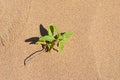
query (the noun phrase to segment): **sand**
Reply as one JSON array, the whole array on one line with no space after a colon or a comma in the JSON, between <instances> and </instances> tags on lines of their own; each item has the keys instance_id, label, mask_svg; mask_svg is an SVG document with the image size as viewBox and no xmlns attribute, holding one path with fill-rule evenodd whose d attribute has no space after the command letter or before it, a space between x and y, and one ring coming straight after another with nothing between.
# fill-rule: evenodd
<instances>
[{"instance_id":1,"label":"sand","mask_svg":"<svg viewBox=\"0 0 120 80\"><path fill-rule=\"evenodd\" d=\"M120 80L120 24L120 0L0 0L0 80ZM64 51L60 52L51 51L50 53L42 53L37 55L28 62L26 66L24 66L23 62L26 57L32 53L38 50L42 49L40 45L29 44L29 42L25 42L25 40L33 37L37 37L41 36L39 29L41 23L47 30L50 23L54 23L63 32L69 31L74 33L74 34L65 45Z\"/></svg>"}]
</instances>

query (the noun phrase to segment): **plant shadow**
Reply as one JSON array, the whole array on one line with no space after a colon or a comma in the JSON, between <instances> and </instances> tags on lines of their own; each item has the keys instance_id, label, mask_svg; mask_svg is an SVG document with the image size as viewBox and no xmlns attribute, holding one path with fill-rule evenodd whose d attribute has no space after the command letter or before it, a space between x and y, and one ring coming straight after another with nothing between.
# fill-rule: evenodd
<instances>
[{"instance_id":1,"label":"plant shadow","mask_svg":"<svg viewBox=\"0 0 120 80\"><path fill-rule=\"evenodd\" d=\"M24 59L24 67L26 64L26 62L30 60L32 56L33 57L36 53L43 51L44 51L44 48L42 44L42 50L39 50L32 53ZM43 36L48 35L48 33L47 28L46 30L42 24L41 23L39 27L40 35ZM25 42L29 42L29 44L35 44L39 39L39 37L33 37L26 39Z\"/></svg>"},{"instance_id":2,"label":"plant shadow","mask_svg":"<svg viewBox=\"0 0 120 80\"><path fill-rule=\"evenodd\" d=\"M45 27L41 24L40 23L39 29L40 35L43 36L48 35L48 32L46 28L45 30ZM33 37L26 39L25 42L29 42L29 44L35 44L39 39L39 37Z\"/></svg>"}]
</instances>

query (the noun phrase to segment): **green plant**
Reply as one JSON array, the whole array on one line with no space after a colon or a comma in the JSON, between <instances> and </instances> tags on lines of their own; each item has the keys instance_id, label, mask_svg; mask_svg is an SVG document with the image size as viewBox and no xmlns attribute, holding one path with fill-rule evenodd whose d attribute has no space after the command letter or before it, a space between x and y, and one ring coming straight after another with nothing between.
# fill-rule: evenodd
<instances>
[{"instance_id":1,"label":"green plant","mask_svg":"<svg viewBox=\"0 0 120 80\"><path fill-rule=\"evenodd\" d=\"M31 54L27 57L26 57L24 61L24 65L26 65L26 61L32 56L36 54L38 52L43 51L50 52L52 49L58 51L56 52L61 51L64 49L64 43L71 37L73 33L72 32L68 32L60 33L59 29L54 25L52 23L49 27L48 31L48 35L43 36L42 35L36 43L37 44L41 44L43 48L42 50L39 50ZM56 46L57 48L58 46L59 50L55 49ZM56 36L55 34L56 31Z\"/></svg>"},{"instance_id":2,"label":"green plant","mask_svg":"<svg viewBox=\"0 0 120 80\"><path fill-rule=\"evenodd\" d=\"M44 46L42 47L47 51L45 52L50 52L51 50L52 49L58 51L62 51L64 48L64 43L71 37L73 33L72 32L68 32L60 33L59 29L54 25L52 23L49 27L48 31L48 35L43 36L42 35L36 43L36 44L40 44ZM53 47L57 47L60 49L58 50ZM57 33L55 36L55 31Z\"/></svg>"}]
</instances>

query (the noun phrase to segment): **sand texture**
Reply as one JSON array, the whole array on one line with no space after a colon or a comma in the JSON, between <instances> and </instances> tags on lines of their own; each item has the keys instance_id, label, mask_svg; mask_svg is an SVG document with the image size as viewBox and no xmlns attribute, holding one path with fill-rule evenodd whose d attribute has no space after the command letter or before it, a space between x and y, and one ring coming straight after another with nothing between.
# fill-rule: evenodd
<instances>
[{"instance_id":1,"label":"sand texture","mask_svg":"<svg viewBox=\"0 0 120 80\"><path fill-rule=\"evenodd\" d=\"M120 80L120 0L0 0L0 80ZM40 30L39 28L41 23L47 30L49 23L54 23L63 32L69 31L74 33L74 34L65 45L64 51L60 52L51 51L50 53L42 53L37 55L28 62L26 66L24 66L23 62L26 57L32 53L38 50L42 49L40 45L30 44L24 40L34 37L40 37Z\"/></svg>"}]
</instances>

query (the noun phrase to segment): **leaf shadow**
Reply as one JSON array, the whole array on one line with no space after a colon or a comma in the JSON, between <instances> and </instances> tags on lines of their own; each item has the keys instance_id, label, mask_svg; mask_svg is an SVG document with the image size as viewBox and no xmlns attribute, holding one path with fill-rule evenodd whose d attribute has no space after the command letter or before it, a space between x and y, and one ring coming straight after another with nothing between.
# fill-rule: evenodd
<instances>
[{"instance_id":1,"label":"leaf shadow","mask_svg":"<svg viewBox=\"0 0 120 80\"><path fill-rule=\"evenodd\" d=\"M40 35L43 36L48 35L48 32L46 28L41 24L40 24L39 28L40 32Z\"/></svg>"},{"instance_id":2,"label":"leaf shadow","mask_svg":"<svg viewBox=\"0 0 120 80\"><path fill-rule=\"evenodd\" d=\"M48 35L48 32L46 28L41 24L40 23L39 29L40 35L43 36ZM29 44L35 44L39 39L39 37L33 37L26 39L25 42L29 42Z\"/></svg>"}]
</instances>

